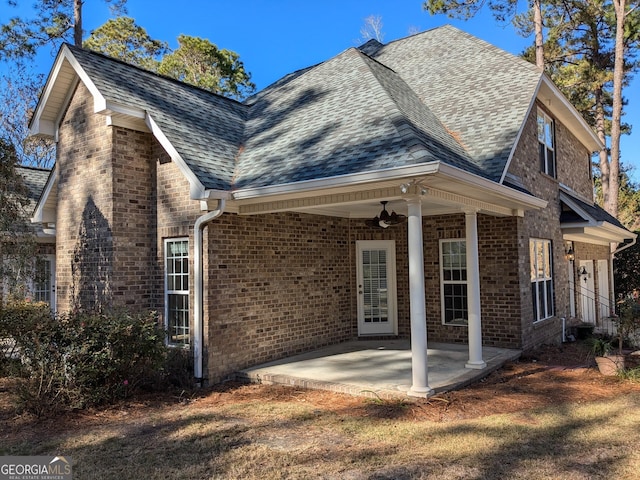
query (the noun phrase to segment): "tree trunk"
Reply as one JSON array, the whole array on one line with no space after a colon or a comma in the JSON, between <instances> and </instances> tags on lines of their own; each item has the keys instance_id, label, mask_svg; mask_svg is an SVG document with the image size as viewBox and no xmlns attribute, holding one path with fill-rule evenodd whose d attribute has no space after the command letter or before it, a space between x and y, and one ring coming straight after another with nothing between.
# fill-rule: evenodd
<instances>
[{"instance_id":1,"label":"tree trunk","mask_svg":"<svg viewBox=\"0 0 640 480\"><path fill-rule=\"evenodd\" d=\"M83 0L74 0L74 45L80 47L82 46L82 10Z\"/></svg>"},{"instance_id":2,"label":"tree trunk","mask_svg":"<svg viewBox=\"0 0 640 480\"><path fill-rule=\"evenodd\" d=\"M543 35L543 25L541 7L541 0L534 0L533 4L534 12L535 41L536 66L540 68L540 69L544 69L544 65L545 63L544 58Z\"/></svg>"},{"instance_id":3,"label":"tree trunk","mask_svg":"<svg viewBox=\"0 0 640 480\"><path fill-rule=\"evenodd\" d=\"M618 211L618 202L620 159L620 147L621 125L622 103L622 86L624 78L624 31L626 12L626 0L613 0L615 10L616 18L615 51L613 86L613 101L611 135L611 154L609 178L609 191L610 193L608 201L604 203L604 208L612 215L617 217Z\"/></svg>"},{"instance_id":4,"label":"tree trunk","mask_svg":"<svg viewBox=\"0 0 640 480\"><path fill-rule=\"evenodd\" d=\"M606 119L603 102L603 87L599 86L595 91L595 110L596 132L599 139L605 147L604 149L599 152L599 164L601 175L601 184L603 199L603 205L607 204L610 195L609 182L610 172L608 151L606 145L606 128L605 123Z\"/></svg>"}]
</instances>

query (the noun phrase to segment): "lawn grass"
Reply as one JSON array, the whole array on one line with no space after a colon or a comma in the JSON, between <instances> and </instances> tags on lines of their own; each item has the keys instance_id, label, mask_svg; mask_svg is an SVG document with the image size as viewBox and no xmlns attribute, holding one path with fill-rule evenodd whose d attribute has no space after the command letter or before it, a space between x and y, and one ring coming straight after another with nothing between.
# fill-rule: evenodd
<instances>
[{"instance_id":1,"label":"lawn grass","mask_svg":"<svg viewBox=\"0 0 640 480\"><path fill-rule=\"evenodd\" d=\"M63 418L32 424L22 434L2 435L1 455L64 455L73 457L74 479L307 479L537 479L636 479L640 470L640 392L625 393L608 400L562 404L505 414L496 414L472 419L438 422L412 417L406 403L386 401L374 403L365 399L350 400L350 406L341 408L332 403L327 393L313 401L283 387L271 387L278 395L246 395L237 401L226 401L223 395L173 404L129 407L123 405L104 414L96 411L90 419L86 413L76 419L64 418L65 428L55 429Z\"/></svg>"}]
</instances>

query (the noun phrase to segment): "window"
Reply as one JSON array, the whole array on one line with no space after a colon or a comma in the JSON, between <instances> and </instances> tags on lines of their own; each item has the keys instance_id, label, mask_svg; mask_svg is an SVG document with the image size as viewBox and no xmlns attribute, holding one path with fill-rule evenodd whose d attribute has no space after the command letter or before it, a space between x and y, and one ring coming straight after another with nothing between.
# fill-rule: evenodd
<instances>
[{"instance_id":1,"label":"window","mask_svg":"<svg viewBox=\"0 0 640 480\"><path fill-rule=\"evenodd\" d=\"M52 261L49 259L44 259L38 258L36 261L36 269L33 287L34 300L38 302L43 302L51 304L52 280Z\"/></svg>"},{"instance_id":2,"label":"window","mask_svg":"<svg viewBox=\"0 0 640 480\"><path fill-rule=\"evenodd\" d=\"M466 244L465 240L455 239L457 240L440 240L441 290L442 320L443 324L452 325L468 325L467 278L466 249Z\"/></svg>"},{"instance_id":3,"label":"window","mask_svg":"<svg viewBox=\"0 0 640 480\"><path fill-rule=\"evenodd\" d=\"M554 121L547 114L540 110L538 110L537 119L537 124L539 147L539 158L541 171L551 176L556 177L555 151L555 130Z\"/></svg>"},{"instance_id":4,"label":"window","mask_svg":"<svg viewBox=\"0 0 640 480\"><path fill-rule=\"evenodd\" d=\"M542 320L554 316L554 296L553 292L551 243L549 240L535 239L530 239L530 251L531 273L532 290L534 321Z\"/></svg>"},{"instance_id":5,"label":"window","mask_svg":"<svg viewBox=\"0 0 640 480\"><path fill-rule=\"evenodd\" d=\"M166 239L165 244L165 326L168 331L168 341L169 345L188 346L190 342L189 315L189 247L187 239Z\"/></svg>"}]
</instances>

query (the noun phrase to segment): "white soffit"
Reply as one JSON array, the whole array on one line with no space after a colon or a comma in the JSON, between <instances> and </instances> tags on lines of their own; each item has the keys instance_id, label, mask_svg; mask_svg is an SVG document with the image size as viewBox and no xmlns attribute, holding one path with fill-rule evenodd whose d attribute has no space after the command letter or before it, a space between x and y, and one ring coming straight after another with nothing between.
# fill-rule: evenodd
<instances>
[{"instance_id":1,"label":"white soffit","mask_svg":"<svg viewBox=\"0 0 640 480\"><path fill-rule=\"evenodd\" d=\"M581 115L559 90L547 76L543 74L537 95L538 100L549 110L558 121L567 127L590 152L596 152L601 150L603 146L596 134Z\"/></svg>"},{"instance_id":2,"label":"white soffit","mask_svg":"<svg viewBox=\"0 0 640 480\"><path fill-rule=\"evenodd\" d=\"M378 208L381 200L394 201L396 211L401 214L405 209L403 194L400 188L402 184L414 182L424 189L422 197L425 215L456 213L469 210L500 216L521 216L525 210L533 210L546 207L547 202L532 196L466 173L452 167L440 165L442 171L437 173L418 174L397 176L409 172L395 171L386 172L384 180L366 181L361 183L335 182L333 186L300 192L281 190L280 194L236 198L230 205L229 209L244 215L260 214L284 211L296 211L353 218L365 218L370 216L372 207Z\"/></svg>"}]
</instances>

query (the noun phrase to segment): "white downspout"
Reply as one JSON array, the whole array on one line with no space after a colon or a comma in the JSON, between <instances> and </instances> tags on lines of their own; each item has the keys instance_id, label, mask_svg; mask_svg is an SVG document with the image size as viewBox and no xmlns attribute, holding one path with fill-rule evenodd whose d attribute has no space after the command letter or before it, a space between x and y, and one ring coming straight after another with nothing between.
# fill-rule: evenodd
<instances>
[{"instance_id":1,"label":"white downspout","mask_svg":"<svg viewBox=\"0 0 640 480\"><path fill-rule=\"evenodd\" d=\"M194 300L195 305L194 316L193 349L194 357L194 376L197 382L202 383L203 367L203 316L204 309L203 286L203 232L205 225L218 217L224 212L226 202L225 199L220 199L216 209L201 216L195 221L194 228L194 253L195 257L194 266L194 287L195 285Z\"/></svg>"},{"instance_id":2,"label":"white downspout","mask_svg":"<svg viewBox=\"0 0 640 480\"><path fill-rule=\"evenodd\" d=\"M634 236L631 242L627 244L626 244L621 247L617 249L612 252L612 257L616 255L618 253L626 249L631 247L636 244L637 240L637 236Z\"/></svg>"}]
</instances>

